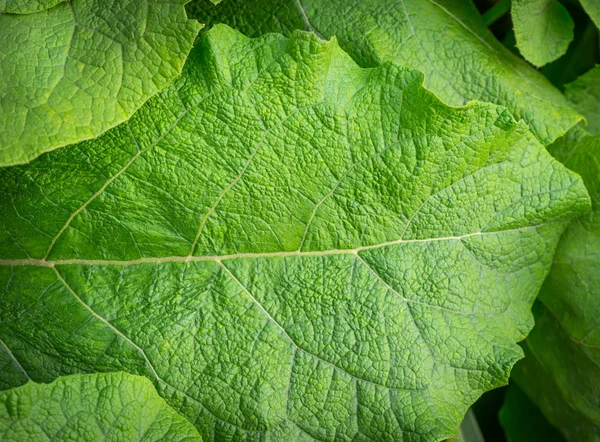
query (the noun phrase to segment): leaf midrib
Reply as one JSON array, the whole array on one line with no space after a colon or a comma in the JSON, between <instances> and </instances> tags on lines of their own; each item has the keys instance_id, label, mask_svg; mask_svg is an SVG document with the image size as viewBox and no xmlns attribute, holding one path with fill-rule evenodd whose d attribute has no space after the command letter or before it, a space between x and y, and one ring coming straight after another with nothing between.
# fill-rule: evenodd
<instances>
[{"instance_id":1,"label":"leaf midrib","mask_svg":"<svg viewBox=\"0 0 600 442\"><path fill-rule=\"evenodd\" d=\"M52 268L61 265L112 265L121 266L138 265L147 263L158 264L163 263L218 262L227 260L273 258L300 257L310 257L338 255L356 255L364 251L404 244L449 241L461 241L471 237L493 235L537 229L549 225L561 222L563 220L558 220L540 224L496 231L483 232L479 231L457 236L453 236L418 239L401 239L347 249L338 249L307 251L296 250L292 251L262 252L255 253L251 252L221 255L177 256L147 257L129 260L85 259L80 258L49 260L45 258L37 259L33 258L17 259L0 259L0 266L32 266Z\"/></svg>"}]
</instances>

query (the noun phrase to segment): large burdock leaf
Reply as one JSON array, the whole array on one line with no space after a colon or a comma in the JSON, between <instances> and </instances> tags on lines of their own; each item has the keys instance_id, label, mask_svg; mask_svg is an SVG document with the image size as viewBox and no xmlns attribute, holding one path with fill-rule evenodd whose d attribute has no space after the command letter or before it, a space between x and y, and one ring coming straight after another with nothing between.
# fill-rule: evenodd
<instances>
[{"instance_id":1,"label":"large burdock leaf","mask_svg":"<svg viewBox=\"0 0 600 442\"><path fill-rule=\"evenodd\" d=\"M0 141L0 166L25 163L42 153L70 144L95 137L127 119L150 97L165 87L180 73L200 26L196 21L187 19L184 9L185 0L168 3L143 0L117 0L27 1L5 0L0 6L0 31Z\"/></svg>"},{"instance_id":2,"label":"large burdock leaf","mask_svg":"<svg viewBox=\"0 0 600 442\"><path fill-rule=\"evenodd\" d=\"M257 36L267 32L281 32L287 35L295 29L313 30L326 38L336 35L341 45L362 67L375 66L387 61L409 66L425 73L425 86L449 104L460 105L472 100L481 100L506 106L517 119L523 119L537 138L545 145L550 144L578 122L581 117L576 113L558 90L542 75L499 43L485 25L478 11L469 0L405 0L390 2L375 0L224 0L216 7L206 0L195 0L188 5L190 15L207 24L226 23L248 35Z\"/></svg>"},{"instance_id":3,"label":"large burdock leaf","mask_svg":"<svg viewBox=\"0 0 600 442\"><path fill-rule=\"evenodd\" d=\"M192 424L178 414L158 395L151 382L146 378L123 373L76 375L60 378L50 384L38 384L31 382L21 387L0 393L0 439L7 441L45 440L78 441L197 441L202 440Z\"/></svg>"},{"instance_id":4,"label":"large burdock leaf","mask_svg":"<svg viewBox=\"0 0 600 442\"><path fill-rule=\"evenodd\" d=\"M29 165L1 170L0 269L0 336L6 349L1 379L6 388L26 381L20 366L36 381L49 381L61 375L122 370L151 377L164 399L195 423L203 436L216 439L329 440L340 438L382 441L404 439L436 440L455 433L466 409L482 392L505 383L512 365L522 354L517 344L533 325L529 308L549 267L555 245L568 219L588 209L588 197L580 179L552 158L521 123L516 123L506 109L480 102L452 109L422 87L422 74L390 64L362 70L332 41L327 43L309 33L297 32L289 39L273 34L251 40L223 25L202 36L182 75L168 90L149 101L132 119L96 140L46 154Z\"/></svg>"}]
</instances>

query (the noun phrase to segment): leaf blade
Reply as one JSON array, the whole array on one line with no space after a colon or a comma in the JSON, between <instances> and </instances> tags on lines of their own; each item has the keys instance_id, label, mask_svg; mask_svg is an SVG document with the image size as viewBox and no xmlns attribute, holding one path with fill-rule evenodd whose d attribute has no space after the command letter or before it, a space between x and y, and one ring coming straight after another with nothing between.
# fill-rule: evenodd
<instances>
[{"instance_id":1,"label":"leaf blade","mask_svg":"<svg viewBox=\"0 0 600 442\"><path fill-rule=\"evenodd\" d=\"M1 171L7 197L0 201L7 214L2 220L1 302L8 317L0 326L0 336L20 361L21 348L32 354L25 368L35 380L50 380L63 372L123 371L148 376L171 406L194 421L203 436L239 439L259 433L271 437L328 440L340 435L390 441L404 433L417 433L429 441L455 434L465 411L483 391L503 384L521 352L516 344L531 326L529 306L548 268L554 247L568 218L586 209L590 203L580 180L552 158L530 133L504 109L480 102L457 108L446 106L422 87L420 73L392 65L362 70L335 44L298 31L289 40L274 34L251 40L222 25L202 37L182 76L168 90L151 100L128 122L95 141L46 154L28 166Z\"/></svg>"}]
</instances>

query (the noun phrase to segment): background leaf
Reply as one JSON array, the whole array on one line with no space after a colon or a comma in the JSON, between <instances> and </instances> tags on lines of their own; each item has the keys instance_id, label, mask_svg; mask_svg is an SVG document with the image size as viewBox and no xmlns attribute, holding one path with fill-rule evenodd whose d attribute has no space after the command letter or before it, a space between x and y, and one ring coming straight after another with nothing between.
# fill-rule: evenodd
<instances>
[{"instance_id":1,"label":"background leaf","mask_svg":"<svg viewBox=\"0 0 600 442\"><path fill-rule=\"evenodd\" d=\"M505 401L500 413L500 420L506 434L508 442L529 442L537 440L548 442L564 442L565 440L556 428L549 423L537 407L531 402L527 396L516 384L512 383L505 394Z\"/></svg>"},{"instance_id":2,"label":"background leaf","mask_svg":"<svg viewBox=\"0 0 600 442\"><path fill-rule=\"evenodd\" d=\"M573 82L566 85L565 90L565 94L570 101L574 103L578 110L585 116L587 123L585 127L586 131L594 135L600 134L600 65L599 64Z\"/></svg>"},{"instance_id":3,"label":"background leaf","mask_svg":"<svg viewBox=\"0 0 600 442\"><path fill-rule=\"evenodd\" d=\"M596 27L600 28L600 3L596 0L580 0L581 4L587 13L596 25Z\"/></svg>"},{"instance_id":4,"label":"background leaf","mask_svg":"<svg viewBox=\"0 0 600 442\"><path fill-rule=\"evenodd\" d=\"M172 409L158 395L148 378L122 373L76 375L59 378L50 384L38 384L30 382L21 387L0 393L0 439L8 441L23 441L27 440L94 441L202 441L201 437L191 424Z\"/></svg>"},{"instance_id":5,"label":"background leaf","mask_svg":"<svg viewBox=\"0 0 600 442\"><path fill-rule=\"evenodd\" d=\"M99 2L92 0L75 0L59 3L52 8L31 14L0 14L0 76L3 80L0 84L0 166L26 163L40 154L66 145L95 137L129 118L146 100L169 84L180 72L200 26L196 21L187 19L183 6L185 1L166 3L143 0L110 0ZM37 2L22 2L23 7L43 3Z\"/></svg>"},{"instance_id":6,"label":"background leaf","mask_svg":"<svg viewBox=\"0 0 600 442\"><path fill-rule=\"evenodd\" d=\"M511 0L511 14L513 21L517 46L524 58L539 67L555 60L566 53L568 47L574 36L574 22L566 8L558 0Z\"/></svg>"},{"instance_id":7,"label":"background leaf","mask_svg":"<svg viewBox=\"0 0 600 442\"><path fill-rule=\"evenodd\" d=\"M563 89L566 84L574 81L579 77L594 67L600 60L598 31L593 23L585 16L583 22L579 27L576 23L575 35L575 39L568 48L567 53L557 60L542 67L540 70L549 80L559 88ZM582 19L580 14L573 16L577 19Z\"/></svg>"},{"instance_id":8,"label":"background leaf","mask_svg":"<svg viewBox=\"0 0 600 442\"><path fill-rule=\"evenodd\" d=\"M561 430L569 441L599 441L600 437L600 264L598 257L600 246L600 135L592 136L579 126L549 147L549 151L569 168L581 174L592 199L592 211L573 221L561 239L551 271L538 297L539 302L535 309L536 325L524 344L526 358L517 364L511 376L515 381L540 409L549 421ZM583 105L582 110L592 117L597 114L598 98L583 99L586 92L590 94L598 92L593 81L586 89L587 80L595 75L594 71L570 88L570 95Z\"/></svg>"}]
</instances>

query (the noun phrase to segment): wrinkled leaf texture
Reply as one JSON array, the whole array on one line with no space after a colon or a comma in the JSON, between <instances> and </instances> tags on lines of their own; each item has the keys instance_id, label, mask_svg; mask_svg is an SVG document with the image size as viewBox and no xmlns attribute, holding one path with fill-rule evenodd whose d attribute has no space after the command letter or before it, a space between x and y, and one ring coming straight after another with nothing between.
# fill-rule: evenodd
<instances>
[{"instance_id":1,"label":"wrinkled leaf texture","mask_svg":"<svg viewBox=\"0 0 600 442\"><path fill-rule=\"evenodd\" d=\"M202 439L191 423L177 413L158 395L151 382L145 377L121 373L74 375L60 378L49 384L39 384L32 382L12 390L0 392L0 438L5 441L29 441L52 440L81 442L86 441L157 441L198 442Z\"/></svg>"},{"instance_id":2,"label":"wrinkled leaf texture","mask_svg":"<svg viewBox=\"0 0 600 442\"><path fill-rule=\"evenodd\" d=\"M512 365L523 355L518 344L533 325L530 307L549 268L556 244L569 218L587 211L590 200L579 177L552 158L522 122L516 122L505 108L474 101L463 107L449 107L424 88L421 73L388 63L373 69L361 69L334 41L324 42L311 33L295 32L289 39L274 33L252 40L221 24L201 37L180 77L166 91L153 98L128 121L98 139L48 153L28 165L0 170L0 283L2 388L15 387L28 379L44 383L67 374L123 371L148 377L171 406L187 417L208 440L335 440L435 440L454 435L467 408L485 391L506 383Z\"/></svg>"},{"instance_id":3,"label":"wrinkled leaf texture","mask_svg":"<svg viewBox=\"0 0 600 442\"><path fill-rule=\"evenodd\" d=\"M259 36L266 32L278 32L288 36L295 29L311 30L326 38L337 37L341 45L362 67L372 67L388 61L418 69L425 74L425 86L447 103L461 106L471 100L480 100L506 106L517 120L522 119L528 123L533 134L545 145L550 144L576 124L581 118L564 97L545 77L499 43L485 25L478 11L470 1L444 0L402 0L391 2L375 0L223 0L217 7L205 0L195 0L188 5L189 15L210 26L219 23L225 23L250 36Z\"/></svg>"}]
</instances>

